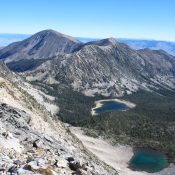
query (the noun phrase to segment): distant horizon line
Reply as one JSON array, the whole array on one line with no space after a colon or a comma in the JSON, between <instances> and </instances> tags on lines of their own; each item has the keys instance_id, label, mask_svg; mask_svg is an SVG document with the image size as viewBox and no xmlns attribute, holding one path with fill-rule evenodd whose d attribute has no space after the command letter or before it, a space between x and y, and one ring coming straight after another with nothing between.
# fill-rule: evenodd
<instances>
[{"instance_id":1,"label":"distant horizon line","mask_svg":"<svg viewBox=\"0 0 175 175\"><path fill-rule=\"evenodd\" d=\"M76 38L88 39L92 39L99 40L109 38L121 39L130 40L139 40L148 41L152 41L167 42L175 42L175 40L166 40L160 39L144 38L139 38L135 37L137 38L123 37L110 37L112 36L106 37L91 37L77 36L73 36L68 34L68 35L73 37ZM25 35L30 37L31 36L37 33L39 33L37 32L36 32L32 34L30 33L31 34L27 33L5 33L1 32L3 33L0 32L0 35ZM60 32L60 33L65 34L65 33ZM43 31L42 29L41 31L38 32L40 32Z\"/></svg>"}]
</instances>

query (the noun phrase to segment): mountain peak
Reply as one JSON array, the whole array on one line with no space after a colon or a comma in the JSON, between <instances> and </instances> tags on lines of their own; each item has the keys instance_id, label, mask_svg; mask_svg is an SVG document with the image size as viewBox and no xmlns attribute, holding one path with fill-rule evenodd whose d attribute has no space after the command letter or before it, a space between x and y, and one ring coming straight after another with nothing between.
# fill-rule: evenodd
<instances>
[{"instance_id":1,"label":"mountain peak","mask_svg":"<svg viewBox=\"0 0 175 175\"><path fill-rule=\"evenodd\" d=\"M116 44L117 42L115 38L111 37L109 38L103 39L111 43L112 44Z\"/></svg>"},{"instance_id":2,"label":"mountain peak","mask_svg":"<svg viewBox=\"0 0 175 175\"><path fill-rule=\"evenodd\" d=\"M76 43L81 43L81 42L74 38L68 35L66 35L64 34L59 32L52 29L48 29L41 31L35 34L34 35L34 36L39 35L46 35L50 36L54 35L56 37L63 37Z\"/></svg>"},{"instance_id":3,"label":"mountain peak","mask_svg":"<svg viewBox=\"0 0 175 175\"><path fill-rule=\"evenodd\" d=\"M103 46L116 45L118 43L115 38L108 38L104 39L96 41L89 42L85 45L92 45L90 44L94 45Z\"/></svg>"},{"instance_id":4,"label":"mountain peak","mask_svg":"<svg viewBox=\"0 0 175 175\"><path fill-rule=\"evenodd\" d=\"M59 55L72 53L78 48L81 46L81 42L72 37L58 32L51 29L47 29L39 32L24 40L16 43L12 43L12 44L0 50L0 59L6 59L6 62L18 61L23 60L40 59L49 59Z\"/></svg>"}]
</instances>

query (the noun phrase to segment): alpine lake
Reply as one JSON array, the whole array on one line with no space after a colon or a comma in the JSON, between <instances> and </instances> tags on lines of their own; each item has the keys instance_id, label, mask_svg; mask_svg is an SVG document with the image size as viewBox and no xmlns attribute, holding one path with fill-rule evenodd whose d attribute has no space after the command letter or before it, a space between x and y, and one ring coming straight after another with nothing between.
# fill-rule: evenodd
<instances>
[{"instance_id":1,"label":"alpine lake","mask_svg":"<svg viewBox=\"0 0 175 175\"><path fill-rule=\"evenodd\" d=\"M149 173L153 173L158 172L165 168L169 165L167 156L166 155L162 153L151 149L145 148L140 148L135 150L133 156L129 162L129 168L136 171L144 171ZM125 111L130 109L130 108L127 104L118 102L113 100L105 100L107 101L103 101L99 102L102 104L100 106L93 109L96 115L103 113L115 111Z\"/></svg>"}]
</instances>

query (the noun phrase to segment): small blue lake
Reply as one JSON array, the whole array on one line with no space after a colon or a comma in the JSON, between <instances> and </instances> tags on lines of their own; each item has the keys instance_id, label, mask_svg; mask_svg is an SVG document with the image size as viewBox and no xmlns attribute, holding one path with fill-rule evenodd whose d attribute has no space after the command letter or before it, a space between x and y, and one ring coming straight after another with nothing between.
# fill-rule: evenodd
<instances>
[{"instance_id":1,"label":"small blue lake","mask_svg":"<svg viewBox=\"0 0 175 175\"><path fill-rule=\"evenodd\" d=\"M161 153L160 152L149 149L140 149L136 151L134 155L130 161L130 168L134 170L141 171L145 171L149 173L153 173L158 172L167 167L169 163L166 155Z\"/></svg>"},{"instance_id":2,"label":"small blue lake","mask_svg":"<svg viewBox=\"0 0 175 175\"><path fill-rule=\"evenodd\" d=\"M97 108L93 110L97 113L95 114L99 114L112 111L119 111L128 110L129 108L126 104L117 102L115 101L105 101L101 102L102 106L98 108Z\"/></svg>"}]
</instances>

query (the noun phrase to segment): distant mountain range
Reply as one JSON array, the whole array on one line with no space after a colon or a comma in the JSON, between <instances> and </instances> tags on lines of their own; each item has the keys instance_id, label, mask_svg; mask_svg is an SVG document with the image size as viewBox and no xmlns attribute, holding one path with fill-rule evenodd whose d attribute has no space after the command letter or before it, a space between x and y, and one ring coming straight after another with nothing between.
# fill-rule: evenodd
<instances>
[{"instance_id":1,"label":"distant mountain range","mask_svg":"<svg viewBox=\"0 0 175 175\"><path fill-rule=\"evenodd\" d=\"M145 40L129 39L118 39L118 41L128 44L129 46L135 49L141 49L148 48L154 50L163 50L173 55L175 55L175 42L161 41L149 40Z\"/></svg>"},{"instance_id":2,"label":"distant mountain range","mask_svg":"<svg viewBox=\"0 0 175 175\"><path fill-rule=\"evenodd\" d=\"M160 50L160 49L164 50L169 53L173 55L175 55L175 42L164 41L152 40L133 39L120 38L116 38L117 41L127 44L131 47L135 49L140 49L149 48L155 50ZM31 36L30 34L0 34L0 49L5 46L9 45L11 43L18 41L20 41L27 38ZM76 37L76 39L80 41L85 43L88 42L100 40L101 39L96 38L92 38Z\"/></svg>"},{"instance_id":3,"label":"distant mountain range","mask_svg":"<svg viewBox=\"0 0 175 175\"><path fill-rule=\"evenodd\" d=\"M23 40L29 37L30 36L32 35L29 34L0 34L0 48L8 45L11 43Z\"/></svg>"},{"instance_id":4,"label":"distant mountain range","mask_svg":"<svg viewBox=\"0 0 175 175\"><path fill-rule=\"evenodd\" d=\"M120 38L116 38L117 41L123 43L127 44L128 45L134 49L143 49L148 48L154 50L163 50L175 56L175 42L164 41L154 40L150 40L134 39ZM100 40L96 38L83 38L79 37L81 38L76 38L83 42L87 42Z\"/></svg>"},{"instance_id":5,"label":"distant mountain range","mask_svg":"<svg viewBox=\"0 0 175 175\"><path fill-rule=\"evenodd\" d=\"M137 50L133 49L127 45L116 41L116 39L111 38L83 43L74 38L52 30L45 30L35 34L27 39L19 42L13 43L6 47L0 50L0 59L3 59L12 71L26 72L22 74L30 81L40 81L47 84L57 84L58 86L70 87L76 91L79 91L87 95L93 95L98 94L120 96L126 93L129 94L137 91L140 89L151 91L155 91L162 88L171 89L175 89L175 57L162 50L157 50L145 49Z\"/></svg>"}]
</instances>

